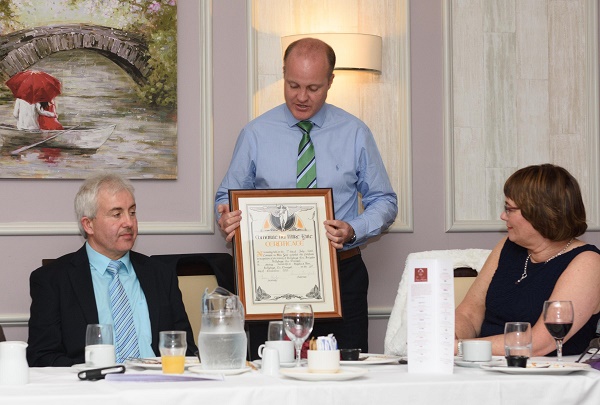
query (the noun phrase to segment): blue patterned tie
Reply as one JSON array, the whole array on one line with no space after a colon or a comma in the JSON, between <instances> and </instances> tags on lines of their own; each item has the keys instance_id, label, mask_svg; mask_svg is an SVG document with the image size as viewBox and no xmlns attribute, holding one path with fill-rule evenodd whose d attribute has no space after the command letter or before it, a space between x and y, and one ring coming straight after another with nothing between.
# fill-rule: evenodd
<instances>
[{"instance_id":1,"label":"blue patterned tie","mask_svg":"<svg viewBox=\"0 0 600 405\"><path fill-rule=\"evenodd\" d=\"M140 357L139 349L135 327L133 321L132 311L124 289L119 277L118 270L124 264L120 261L111 261L106 269L113 277L109 287L110 298L115 332L116 354L117 363L122 363L129 357Z\"/></svg>"},{"instance_id":2,"label":"blue patterned tie","mask_svg":"<svg viewBox=\"0 0 600 405\"><path fill-rule=\"evenodd\" d=\"M303 135L298 148L297 177L297 188L314 188L317 186L316 177L316 164L314 147L309 134L313 124L309 121L299 121L296 125L300 128Z\"/></svg>"}]
</instances>

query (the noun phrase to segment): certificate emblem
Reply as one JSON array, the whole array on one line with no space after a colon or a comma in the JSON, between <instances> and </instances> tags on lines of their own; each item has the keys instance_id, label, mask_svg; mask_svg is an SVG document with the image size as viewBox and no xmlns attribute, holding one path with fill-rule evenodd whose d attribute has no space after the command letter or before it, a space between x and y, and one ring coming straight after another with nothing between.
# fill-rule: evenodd
<instances>
[{"instance_id":1,"label":"certificate emblem","mask_svg":"<svg viewBox=\"0 0 600 405\"><path fill-rule=\"evenodd\" d=\"M277 205L269 206L250 207L251 211L269 212L269 223L273 231L283 231L296 230L303 227L302 221L295 215L299 211L312 209L310 207L293 205L294 206L289 206L278 204Z\"/></svg>"}]
</instances>

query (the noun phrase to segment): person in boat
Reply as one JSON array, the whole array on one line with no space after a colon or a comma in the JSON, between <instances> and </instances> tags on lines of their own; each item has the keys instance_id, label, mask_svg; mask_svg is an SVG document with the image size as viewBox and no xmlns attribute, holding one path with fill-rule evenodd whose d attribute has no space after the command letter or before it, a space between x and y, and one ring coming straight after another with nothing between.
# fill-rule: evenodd
<instances>
[{"instance_id":1,"label":"person in boat","mask_svg":"<svg viewBox=\"0 0 600 405\"><path fill-rule=\"evenodd\" d=\"M17 97L12 115L17 119L17 129L24 130L40 130L38 119L39 116L43 116L55 119L56 115L54 112L44 111L41 107L40 103L31 104L24 100Z\"/></svg>"},{"instance_id":2,"label":"person in boat","mask_svg":"<svg viewBox=\"0 0 600 405\"><path fill-rule=\"evenodd\" d=\"M56 105L53 99L49 102L40 102L40 109L45 112L53 113L54 117L47 116L44 114L39 114L38 119L39 129L44 130L63 130L64 128L62 124L58 120L58 116L56 112Z\"/></svg>"}]
</instances>

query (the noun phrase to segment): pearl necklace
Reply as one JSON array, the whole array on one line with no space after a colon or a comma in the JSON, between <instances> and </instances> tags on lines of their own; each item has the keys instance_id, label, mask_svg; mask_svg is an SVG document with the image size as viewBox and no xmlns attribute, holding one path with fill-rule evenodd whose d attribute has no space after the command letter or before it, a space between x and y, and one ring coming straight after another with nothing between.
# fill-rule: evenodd
<instances>
[{"instance_id":1,"label":"pearl necklace","mask_svg":"<svg viewBox=\"0 0 600 405\"><path fill-rule=\"evenodd\" d=\"M532 254L530 252L527 257L525 261L524 267L524 271L520 279L515 282L517 285L528 276L527 271L528 264L530 260L530 258ZM563 254L568 248L571 244L573 242L574 238L572 238L561 251L554 255L544 262L544 264L546 264L550 261Z\"/></svg>"}]
</instances>

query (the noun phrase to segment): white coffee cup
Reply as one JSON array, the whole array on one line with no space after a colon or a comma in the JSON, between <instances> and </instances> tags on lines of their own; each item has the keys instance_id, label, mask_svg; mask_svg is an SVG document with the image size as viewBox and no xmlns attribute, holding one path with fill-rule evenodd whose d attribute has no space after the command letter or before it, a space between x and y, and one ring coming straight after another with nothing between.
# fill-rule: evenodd
<instances>
[{"instance_id":1,"label":"white coffee cup","mask_svg":"<svg viewBox=\"0 0 600 405\"><path fill-rule=\"evenodd\" d=\"M308 371L312 373L335 373L339 371L340 365L340 354L339 350L307 350L307 359Z\"/></svg>"},{"instance_id":2,"label":"white coffee cup","mask_svg":"<svg viewBox=\"0 0 600 405\"><path fill-rule=\"evenodd\" d=\"M279 351L275 348L269 347L265 347L262 351L262 360L261 371L263 374L275 376L279 374L280 363L279 360Z\"/></svg>"},{"instance_id":3,"label":"white coffee cup","mask_svg":"<svg viewBox=\"0 0 600 405\"><path fill-rule=\"evenodd\" d=\"M492 357L492 346L491 341L481 340L462 340L462 356L464 361L469 361L480 362L491 361Z\"/></svg>"},{"instance_id":4,"label":"white coffee cup","mask_svg":"<svg viewBox=\"0 0 600 405\"><path fill-rule=\"evenodd\" d=\"M113 329L111 324L91 324L87 326L86 332L85 363L86 367L92 368L109 367L116 364L116 359L115 348L113 338Z\"/></svg>"},{"instance_id":5,"label":"white coffee cup","mask_svg":"<svg viewBox=\"0 0 600 405\"><path fill-rule=\"evenodd\" d=\"M292 341L281 340L283 341L267 341L259 346L258 353L259 357L263 358L263 352L265 348L272 348L276 349L279 353L279 359L280 363L289 363L294 361L294 345Z\"/></svg>"}]
</instances>

